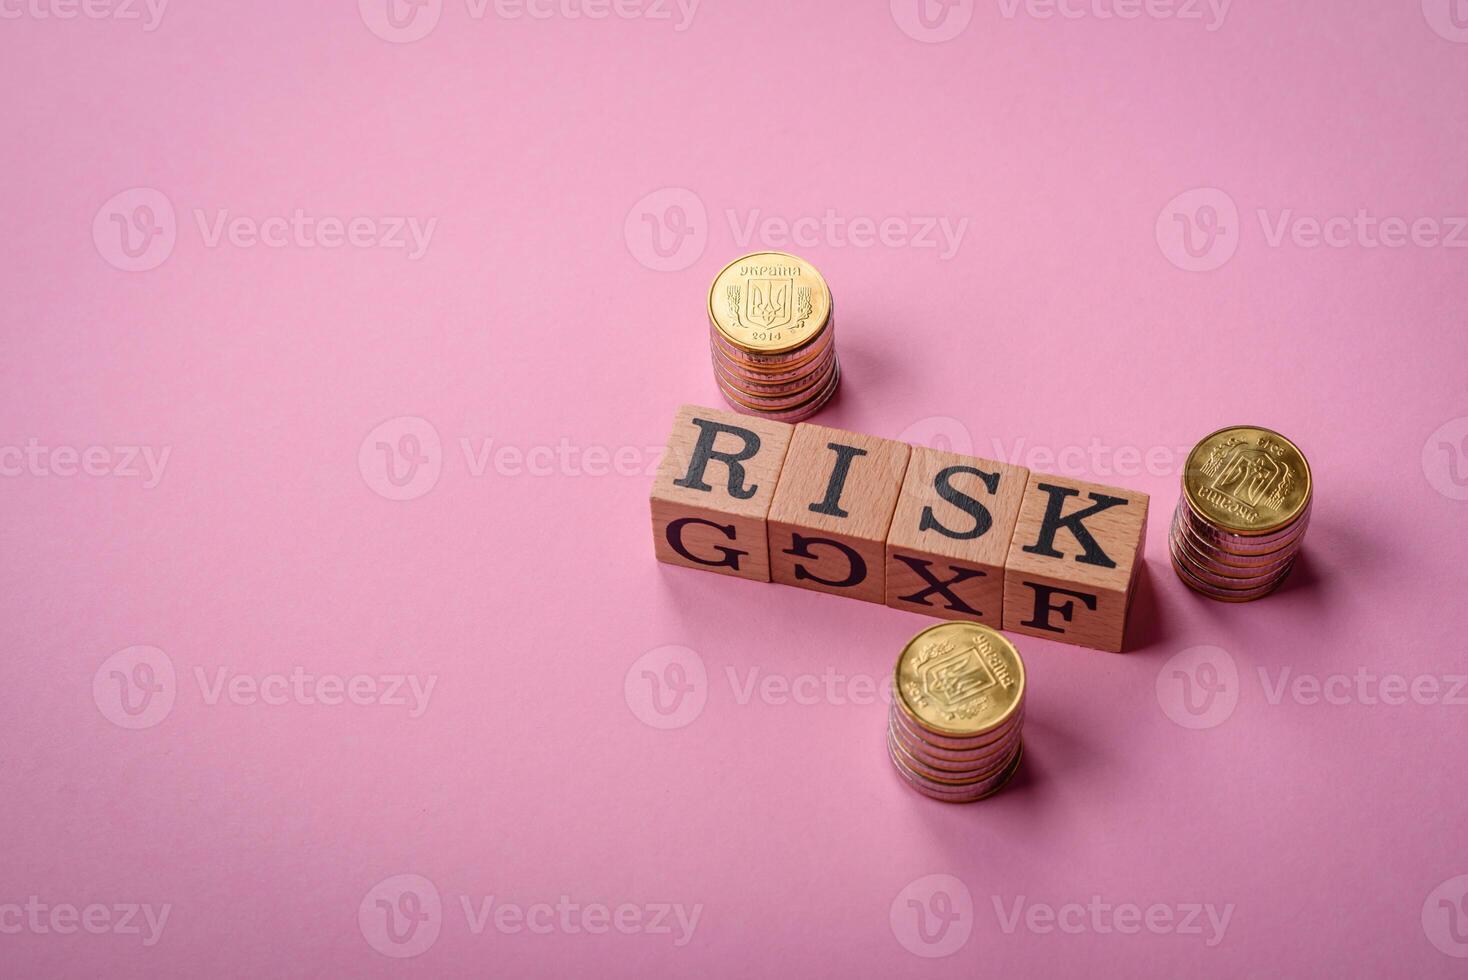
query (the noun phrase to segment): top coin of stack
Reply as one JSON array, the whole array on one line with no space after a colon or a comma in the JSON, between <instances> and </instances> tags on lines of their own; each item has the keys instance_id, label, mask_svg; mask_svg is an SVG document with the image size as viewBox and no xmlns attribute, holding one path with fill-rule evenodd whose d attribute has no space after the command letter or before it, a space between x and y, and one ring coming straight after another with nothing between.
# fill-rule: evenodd
<instances>
[{"instance_id":1,"label":"top coin of stack","mask_svg":"<svg viewBox=\"0 0 1468 980\"><path fill-rule=\"evenodd\" d=\"M1310 519L1314 490L1308 462L1298 447L1282 435L1261 427L1237 426L1220 430L1204 438L1191 452L1185 465L1181 494L1170 532L1170 553L1175 570L1184 583L1196 591L1222 601L1245 602L1265 596L1280 585L1292 569Z\"/></svg>"},{"instance_id":2,"label":"top coin of stack","mask_svg":"<svg viewBox=\"0 0 1468 980\"><path fill-rule=\"evenodd\" d=\"M780 252L759 252L735 260L717 274L709 294L710 347L716 380L727 402L737 411L792 423L811 417L832 397L839 383L840 371L835 350L832 298L825 280L811 264L795 256Z\"/></svg>"},{"instance_id":3,"label":"top coin of stack","mask_svg":"<svg viewBox=\"0 0 1468 980\"><path fill-rule=\"evenodd\" d=\"M889 758L904 781L921 794L947 802L973 802L999 791L1017 770L1022 751L1021 735L1026 685L1024 665L1013 645L998 632L973 622L955 621L929 627L915 636L902 651L896 666L887 740Z\"/></svg>"}]
</instances>

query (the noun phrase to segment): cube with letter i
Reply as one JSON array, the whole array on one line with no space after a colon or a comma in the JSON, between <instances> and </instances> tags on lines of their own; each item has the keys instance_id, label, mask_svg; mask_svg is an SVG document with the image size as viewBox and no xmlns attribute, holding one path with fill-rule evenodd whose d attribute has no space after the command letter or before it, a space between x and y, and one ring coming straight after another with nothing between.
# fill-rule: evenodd
<instances>
[{"instance_id":1,"label":"cube with letter i","mask_svg":"<svg viewBox=\"0 0 1468 980\"><path fill-rule=\"evenodd\" d=\"M900 442L804 423L796 427L769 513L769 547L773 582L882 603L885 599L885 543L911 448Z\"/></svg>"},{"instance_id":2,"label":"cube with letter i","mask_svg":"<svg viewBox=\"0 0 1468 980\"><path fill-rule=\"evenodd\" d=\"M1005 564L1029 474L1027 468L914 446L886 544L886 605L943 618L977 621L998 629L1002 623Z\"/></svg>"},{"instance_id":3,"label":"cube with letter i","mask_svg":"<svg viewBox=\"0 0 1468 980\"><path fill-rule=\"evenodd\" d=\"M1006 563L1003 629L1119 653L1123 647L1127 613L1141 565L1149 502L1147 494L1032 472L1026 486Z\"/></svg>"},{"instance_id":4,"label":"cube with letter i","mask_svg":"<svg viewBox=\"0 0 1468 980\"><path fill-rule=\"evenodd\" d=\"M659 561L767 582L771 579L766 521L794 427L785 423L686 405L680 407L650 495L655 552Z\"/></svg>"}]
</instances>

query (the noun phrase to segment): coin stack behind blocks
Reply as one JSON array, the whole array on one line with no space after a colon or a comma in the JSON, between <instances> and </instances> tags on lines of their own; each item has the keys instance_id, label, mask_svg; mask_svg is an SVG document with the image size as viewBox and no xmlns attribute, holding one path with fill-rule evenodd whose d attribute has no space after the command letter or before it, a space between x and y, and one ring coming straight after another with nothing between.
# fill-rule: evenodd
<instances>
[{"instance_id":1,"label":"coin stack behind blocks","mask_svg":"<svg viewBox=\"0 0 1468 980\"><path fill-rule=\"evenodd\" d=\"M1265 596L1280 585L1292 569L1310 519L1313 486L1307 460L1292 442L1275 432L1257 427L1232 427L1210 434L1191 451L1184 470L1182 491L1169 535L1171 556L1177 575L1192 589L1219 601L1245 602Z\"/></svg>"},{"instance_id":2,"label":"coin stack behind blocks","mask_svg":"<svg viewBox=\"0 0 1468 980\"><path fill-rule=\"evenodd\" d=\"M840 383L840 367L836 356L832 299L826 283L813 266L798 257L777 251L749 254L725 267L715 278L708 300L711 351L716 380L727 402L738 412L789 422L808 419L828 401Z\"/></svg>"},{"instance_id":3,"label":"coin stack behind blocks","mask_svg":"<svg viewBox=\"0 0 1468 980\"><path fill-rule=\"evenodd\" d=\"M923 630L906 645L897 663L893 696L889 714L888 753L900 776L919 793L945 802L973 802L995 793L1007 783L1019 765L1022 750L1021 731L1024 710L1025 670L1016 648L999 633L975 622L949 622Z\"/></svg>"}]
</instances>

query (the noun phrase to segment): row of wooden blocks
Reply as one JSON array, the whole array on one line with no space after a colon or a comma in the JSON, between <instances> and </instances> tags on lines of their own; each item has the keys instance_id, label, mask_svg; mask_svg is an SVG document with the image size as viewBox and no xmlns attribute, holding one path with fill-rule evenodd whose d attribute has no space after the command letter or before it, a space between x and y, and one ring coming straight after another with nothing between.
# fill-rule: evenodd
<instances>
[{"instance_id":1,"label":"row of wooden blocks","mask_svg":"<svg viewBox=\"0 0 1468 980\"><path fill-rule=\"evenodd\" d=\"M1128 608L1138 578L1149 505L1147 494L1036 473L1021 467L806 423L795 425L685 405L678 412L650 498L656 555L663 562L856 598L935 616L965 620L1109 651L1122 650Z\"/></svg>"}]
</instances>

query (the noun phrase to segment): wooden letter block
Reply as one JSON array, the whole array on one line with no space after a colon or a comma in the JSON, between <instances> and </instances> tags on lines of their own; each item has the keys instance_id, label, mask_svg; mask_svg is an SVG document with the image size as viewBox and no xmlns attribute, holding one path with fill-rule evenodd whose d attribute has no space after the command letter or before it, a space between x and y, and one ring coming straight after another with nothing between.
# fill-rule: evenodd
<instances>
[{"instance_id":1,"label":"wooden letter block","mask_svg":"<svg viewBox=\"0 0 1468 980\"><path fill-rule=\"evenodd\" d=\"M1118 653L1123 648L1126 616L1141 563L1149 500L1146 494L1037 473L1029 475L1005 568L1004 629Z\"/></svg>"},{"instance_id":2,"label":"wooden letter block","mask_svg":"<svg viewBox=\"0 0 1468 980\"><path fill-rule=\"evenodd\" d=\"M885 600L885 542L911 449L905 443L804 423L796 427L769 513L769 551L774 582L881 603Z\"/></svg>"},{"instance_id":3,"label":"wooden letter block","mask_svg":"<svg viewBox=\"0 0 1468 980\"><path fill-rule=\"evenodd\" d=\"M686 405L680 407L650 497L656 556L659 561L767 582L771 579L766 521L794 427L785 423Z\"/></svg>"},{"instance_id":4,"label":"wooden letter block","mask_svg":"<svg viewBox=\"0 0 1468 980\"><path fill-rule=\"evenodd\" d=\"M978 621L999 629L1002 622L1006 561L1029 474L1027 468L914 446L886 543L886 604L892 607L950 619Z\"/></svg>"}]
</instances>

